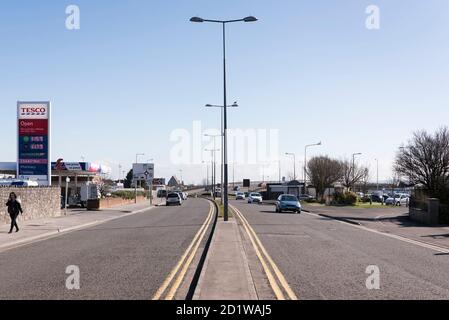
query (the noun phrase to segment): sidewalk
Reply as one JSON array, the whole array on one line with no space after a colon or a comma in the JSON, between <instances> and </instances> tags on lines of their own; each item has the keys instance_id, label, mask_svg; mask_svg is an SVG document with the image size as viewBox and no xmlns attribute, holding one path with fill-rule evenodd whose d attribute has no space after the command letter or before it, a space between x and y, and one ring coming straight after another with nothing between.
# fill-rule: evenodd
<instances>
[{"instance_id":1,"label":"sidewalk","mask_svg":"<svg viewBox=\"0 0 449 320\"><path fill-rule=\"evenodd\" d=\"M254 283L250 271L248 261L246 256L238 226L234 218L230 218L229 222L225 222L220 218L218 222L204 267L194 296L194 300L257 300L257 296Z\"/></svg>"},{"instance_id":2,"label":"sidewalk","mask_svg":"<svg viewBox=\"0 0 449 320\"><path fill-rule=\"evenodd\" d=\"M394 208L390 207L370 208L342 207L333 207L304 205L304 209L311 213L359 225L382 232L396 235L445 248L449 248L449 226L429 226L410 220L408 214L408 208L402 207L398 207Z\"/></svg>"},{"instance_id":3,"label":"sidewalk","mask_svg":"<svg viewBox=\"0 0 449 320\"><path fill-rule=\"evenodd\" d=\"M90 211L78 209L70 209L67 216L31 220L19 223L20 233L8 234L10 226L10 224L0 225L0 251L6 250L14 247L60 234L62 233L84 228L109 221L142 212L153 208L147 203L139 203L112 208L100 211Z\"/></svg>"}]
</instances>

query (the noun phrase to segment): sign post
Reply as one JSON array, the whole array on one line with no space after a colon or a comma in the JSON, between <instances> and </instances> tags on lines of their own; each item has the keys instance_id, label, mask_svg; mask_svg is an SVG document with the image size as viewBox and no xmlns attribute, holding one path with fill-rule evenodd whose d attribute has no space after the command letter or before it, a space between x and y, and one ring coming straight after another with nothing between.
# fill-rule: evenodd
<instances>
[{"instance_id":1,"label":"sign post","mask_svg":"<svg viewBox=\"0 0 449 320\"><path fill-rule=\"evenodd\" d=\"M51 154L50 127L50 102L19 102L17 104L17 114L18 128L17 132L18 140L17 175L19 179L36 181L41 186L51 186L51 165L50 158Z\"/></svg>"}]
</instances>

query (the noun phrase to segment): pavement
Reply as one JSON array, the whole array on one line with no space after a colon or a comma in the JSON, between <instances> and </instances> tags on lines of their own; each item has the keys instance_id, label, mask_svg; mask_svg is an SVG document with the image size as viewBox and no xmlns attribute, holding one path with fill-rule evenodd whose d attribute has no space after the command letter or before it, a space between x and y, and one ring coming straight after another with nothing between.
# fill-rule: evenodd
<instances>
[{"instance_id":1,"label":"pavement","mask_svg":"<svg viewBox=\"0 0 449 320\"><path fill-rule=\"evenodd\" d=\"M194 297L194 300L257 300L257 295L253 279L250 271L248 259L246 255L239 229L235 219L231 217L227 223L221 218L219 218L213 238Z\"/></svg>"},{"instance_id":2,"label":"pavement","mask_svg":"<svg viewBox=\"0 0 449 320\"><path fill-rule=\"evenodd\" d=\"M210 204L202 199L189 199L183 203L182 207L168 207L162 206L148 209L129 215L122 211L132 212L132 208L107 212L85 213L98 216L116 217L116 219L89 227L55 236L0 252L0 299L63 300L121 299L134 300L150 300L162 285L188 248L198 231L203 225L210 212ZM70 274L66 273L68 266L75 266L79 268L80 290L70 290L65 286ZM174 290L174 285L168 288L176 293L175 299L183 299L185 292L181 292L181 286L187 279L178 276L180 290ZM85 214L75 215L77 223L91 222L96 219L88 219ZM59 227L62 223L53 223L52 228L41 227L55 232L54 226ZM22 225L25 235L26 229L39 227ZM66 217L57 220L65 221Z\"/></svg>"},{"instance_id":3,"label":"pavement","mask_svg":"<svg viewBox=\"0 0 449 320\"><path fill-rule=\"evenodd\" d=\"M299 300L324 299L378 300L429 299L449 299L449 278L446 271L449 266L449 251L419 242L411 241L362 226L348 223L310 213L294 214L280 214L274 212L274 207L252 204L240 201L230 201L239 210L255 231L267 253L278 267L279 271ZM367 272L370 266L376 266L379 271L380 289L369 289L366 285L369 276Z\"/></svg>"}]
</instances>

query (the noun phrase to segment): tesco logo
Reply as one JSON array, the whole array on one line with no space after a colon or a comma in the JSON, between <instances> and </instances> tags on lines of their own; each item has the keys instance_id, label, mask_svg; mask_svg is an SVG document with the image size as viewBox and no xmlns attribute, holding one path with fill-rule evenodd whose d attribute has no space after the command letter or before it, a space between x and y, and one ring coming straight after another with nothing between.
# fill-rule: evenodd
<instances>
[{"instance_id":1,"label":"tesco logo","mask_svg":"<svg viewBox=\"0 0 449 320\"><path fill-rule=\"evenodd\" d=\"M19 117L22 119L48 119L49 113L49 105L48 105L44 103L24 103L20 104L19 102L18 109Z\"/></svg>"},{"instance_id":2,"label":"tesco logo","mask_svg":"<svg viewBox=\"0 0 449 320\"><path fill-rule=\"evenodd\" d=\"M46 108L44 107L37 108L35 107L21 107L22 113L44 113L46 112Z\"/></svg>"}]
</instances>

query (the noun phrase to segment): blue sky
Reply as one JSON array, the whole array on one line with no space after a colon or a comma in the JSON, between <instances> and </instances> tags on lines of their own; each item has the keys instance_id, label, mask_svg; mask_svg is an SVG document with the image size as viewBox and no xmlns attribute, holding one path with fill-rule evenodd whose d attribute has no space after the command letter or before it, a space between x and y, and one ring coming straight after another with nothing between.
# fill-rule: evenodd
<instances>
[{"instance_id":1,"label":"blue sky","mask_svg":"<svg viewBox=\"0 0 449 320\"><path fill-rule=\"evenodd\" d=\"M230 101L238 100L241 108L230 111L230 128L280 129L280 153L295 152L302 159L304 145L322 140L323 147L310 150L310 155L326 154L339 158L348 157L355 152L363 152L360 160L375 169L375 157L380 160L380 179L391 177L391 163L396 149L418 129L433 130L448 123L449 115L449 1L443 0L382 1L378 0L258 1L165 1L131 0L127 1L85 0L59 1L1 0L0 25L0 161L14 161L16 153L16 100L51 100L53 105L53 157L77 162L83 155L87 160L109 162L117 175L119 162L128 169L139 151L156 161L156 175L167 177L183 169L186 182L198 182L205 174L205 166L179 166L171 163L169 155L173 144L169 139L172 130L182 128L191 130L193 121L201 121L204 128L219 127L219 112L201 107L206 103L222 104L222 79L220 26L211 24L192 24L187 20L194 15L210 18L238 18L253 14L260 19L258 23L230 25L228 29L228 95ZM71 32L65 28L65 7L71 4L77 4L81 11L81 30ZM366 7L371 4L378 5L381 11L381 30L365 29ZM237 168L236 178L261 179L257 165ZM282 156L283 175L288 175L291 160Z\"/></svg>"}]
</instances>

